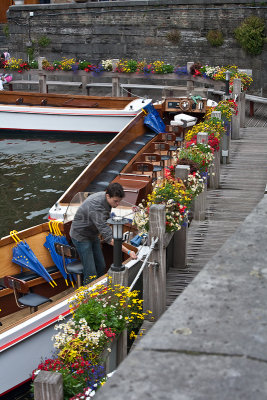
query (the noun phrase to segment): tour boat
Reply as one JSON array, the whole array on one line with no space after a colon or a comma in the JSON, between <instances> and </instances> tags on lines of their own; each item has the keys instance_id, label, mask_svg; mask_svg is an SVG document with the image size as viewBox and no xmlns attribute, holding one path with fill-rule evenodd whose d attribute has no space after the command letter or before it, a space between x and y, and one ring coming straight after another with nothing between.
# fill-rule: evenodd
<instances>
[{"instance_id":1,"label":"tour boat","mask_svg":"<svg viewBox=\"0 0 267 400\"><path fill-rule=\"evenodd\" d=\"M145 99L125 97L117 97L77 96L53 94L46 94L22 92L12 92L4 91L0 93L0 131L21 133L26 132L62 132L67 133L71 132L84 133L117 133L123 129L147 104L151 103L151 99Z\"/></svg>"},{"instance_id":2,"label":"tour boat","mask_svg":"<svg viewBox=\"0 0 267 400\"><path fill-rule=\"evenodd\" d=\"M0 389L0 396L7 393L15 387L30 379L32 370L37 366L41 358L47 358L51 356L52 348L51 338L53 334L53 328L61 315L69 315L68 300L74 291L70 284L67 288L65 279L55 266L50 253L44 245L52 223L47 222L40 225L32 227L0 239L0 257L1 261L0 274L0 319L0 350L1 354L0 363L1 372ZM154 168L153 163L145 162L143 157L147 154L153 154L156 144L165 143L162 139L166 125L172 127L175 114L181 114L186 105L192 118L202 118L207 108L206 99L202 100L200 105L192 109L191 99L176 99L171 98L154 105L148 104L118 133L85 169L58 201L56 210L51 210L50 219L60 219L64 222L58 222L59 232L64 233L69 240L69 231L72 219L78 206L86 197L89 193L104 190L110 182L118 182L122 184L126 195L120 208L114 210L120 214L127 215L129 220L132 209L132 205L139 204L152 190L153 181L163 175ZM30 314L29 308L19 310L12 288L5 285L5 276L12 276L24 280L33 292L56 300L51 303L43 304L36 313ZM52 278L53 285L33 272L27 272L14 262L12 254L19 241L26 241L38 259L49 273ZM171 138L172 144L182 143L184 132L187 128L188 123L183 118L181 122L177 122L172 130L177 131ZM112 262L113 247L103 243L103 251L106 263L106 273ZM124 263L126 267L140 264L140 260L131 260L124 255ZM173 146L167 144L164 154L169 154ZM129 228L135 233L129 221L129 226L125 225L125 234ZM105 283L106 275L100 278ZM126 242L130 249L136 249Z\"/></svg>"}]
</instances>

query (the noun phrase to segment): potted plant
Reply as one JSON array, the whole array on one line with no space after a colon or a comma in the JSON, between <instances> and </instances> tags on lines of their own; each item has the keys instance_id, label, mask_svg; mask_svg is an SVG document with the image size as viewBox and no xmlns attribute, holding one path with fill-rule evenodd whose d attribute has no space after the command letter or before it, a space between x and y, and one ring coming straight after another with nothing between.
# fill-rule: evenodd
<instances>
[{"instance_id":1,"label":"potted plant","mask_svg":"<svg viewBox=\"0 0 267 400\"><path fill-rule=\"evenodd\" d=\"M148 195L148 202L144 201L137 206L134 216L133 224L137 226L138 230L141 234L149 232L149 214L151 205L156 204L164 204L166 208L166 220L165 224L166 228L166 232L174 232L180 230L187 218L188 210L190 207L192 201L192 197L190 192L182 181L177 181L169 176L159 184L155 186L151 194Z\"/></svg>"},{"instance_id":2,"label":"potted plant","mask_svg":"<svg viewBox=\"0 0 267 400\"><path fill-rule=\"evenodd\" d=\"M52 337L56 351L55 357L41 362L33 372L32 379L34 380L41 370L60 372L63 377L64 400L69 400L71 396L80 394L84 390L94 389L106 380L105 362L108 355L112 350L112 342L127 328L130 334L130 338L135 334L135 330L139 328L145 316L142 305L143 300L138 299L138 292L129 288L118 285L112 286L109 282L107 286L99 284L92 288L81 287L76 291L75 295L70 301L70 310L73 317L62 323L63 317L58 320L61 322L54 327L58 332Z\"/></svg>"}]
</instances>

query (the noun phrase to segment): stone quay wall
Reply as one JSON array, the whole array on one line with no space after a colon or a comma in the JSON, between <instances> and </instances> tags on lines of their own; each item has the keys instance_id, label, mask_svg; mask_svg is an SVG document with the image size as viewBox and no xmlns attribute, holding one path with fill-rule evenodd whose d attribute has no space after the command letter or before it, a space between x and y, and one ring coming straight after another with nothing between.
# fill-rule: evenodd
<instances>
[{"instance_id":1,"label":"stone quay wall","mask_svg":"<svg viewBox=\"0 0 267 400\"><path fill-rule=\"evenodd\" d=\"M199 62L213 66L220 65L237 65L241 68L252 69L254 82L250 92L262 95L267 94L267 81L265 72L267 65L267 43L264 50L260 56L251 56L245 53L234 38L234 30L247 16L256 15L266 20L267 6L258 0L223 0L156 0L140 1L125 1L76 3L12 6L8 10L9 38L9 48L11 55L17 58L27 59L27 48L34 43L35 55L45 56L49 61L59 60L63 57L85 59L93 63L99 62L103 59L116 58L123 58L152 61L161 60L176 65L183 66L189 61ZM211 47L206 38L207 31L220 29L224 35L224 44L220 47ZM52 41L47 47L38 47L38 41L44 35ZM168 38L172 34L172 41Z\"/></svg>"}]
</instances>

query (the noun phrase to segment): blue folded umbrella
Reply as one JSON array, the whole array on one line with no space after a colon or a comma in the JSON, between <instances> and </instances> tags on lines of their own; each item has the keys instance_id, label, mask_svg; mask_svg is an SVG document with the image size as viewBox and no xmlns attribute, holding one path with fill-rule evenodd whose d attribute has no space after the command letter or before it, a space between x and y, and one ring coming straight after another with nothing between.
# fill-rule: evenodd
<instances>
[{"instance_id":1,"label":"blue folded umbrella","mask_svg":"<svg viewBox=\"0 0 267 400\"><path fill-rule=\"evenodd\" d=\"M49 251L52 259L65 280L66 285L68 286L68 282L67 279L68 275L65 270L62 256L57 253L54 246L55 242L59 242L60 243L69 245L69 244L65 236L61 234L60 230L58 226L58 222L54 222L50 221L49 224L50 232L47 236L44 245ZM65 258L65 265L66 265L74 260L71 259ZM73 283L71 275L69 275L71 281L73 286Z\"/></svg>"},{"instance_id":2,"label":"blue folded umbrella","mask_svg":"<svg viewBox=\"0 0 267 400\"><path fill-rule=\"evenodd\" d=\"M26 241L22 241L17 235L17 231L11 231L10 234L16 243L16 245L13 249L13 253L12 262L13 262L36 273L40 276L44 278L53 288L56 284L51 276L47 271L45 267L43 266L34 253Z\"/></svg>"}]
</instances>

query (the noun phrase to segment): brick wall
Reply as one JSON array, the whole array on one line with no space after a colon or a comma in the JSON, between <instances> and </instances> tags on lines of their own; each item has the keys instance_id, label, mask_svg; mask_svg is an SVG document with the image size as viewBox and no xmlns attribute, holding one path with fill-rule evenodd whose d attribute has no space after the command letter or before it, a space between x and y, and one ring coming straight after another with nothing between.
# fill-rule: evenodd
<instances>
[{"instance_id":1,"label":"brick wall","mask_svg":"<svg viewBox=\"0 0 267 400\"><path fill-rule=\"evenodd\" d=\"M71 58L85 59L95 63L102 59L115 58L129 58L152 61L159 59L177 65L185 65L187 61L198 61L212 65L223 65L234 64L242 68L253 69L254 91L262 90L266 93L267 85L264 72L267 63L266 48L260 56L252 57L245 54L233 37L233 30L249 15L256 15L266 20L266 6L255 0L252 6L251 0L224 0L224 4L219 0L151 0L149 1L128 1L73 3L12 7L9 12L10 51L13 56L26 59L26 45L30 40L38 42L38 38L45 35L51 39L51 44L46 49L36 49L36 53L47 57L50 61L64 57ZM224 45L215 49L210 46L205 37L209 29L219 29L223 32L225 39ZM181 38L179 42L171 43L167 38L168 33L180 30ZM29 10L34 12L33 17L29 17Z\"/></svg>"}]
</instances>

